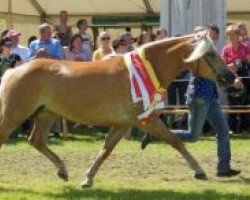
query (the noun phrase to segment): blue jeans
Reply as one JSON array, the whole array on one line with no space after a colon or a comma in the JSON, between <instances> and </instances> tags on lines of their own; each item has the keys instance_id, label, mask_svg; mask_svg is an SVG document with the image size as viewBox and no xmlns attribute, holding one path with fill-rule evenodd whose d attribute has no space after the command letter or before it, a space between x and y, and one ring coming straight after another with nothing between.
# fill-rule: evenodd
<instances>
[{"instance_id":1,"label":"blue jeans","mask_svg":"<svg viewBox=\"0 0 250 200\"><path fill-rule=\"evenodd\" d=\"M202 130L205 120L207 120L216 132L217 136L216 135L217 143L217 155L218 159L217 170L219 172L226 171L230 169L231 152L230 147L229 134L229 130L226 118L222 112L220 106L218 99L206 100L200 97L195 97L188 106L190 111L188 119L189 130L171 130L184 141L194 142L198 140L201 134Z\"/></svg>"}]
</instances>

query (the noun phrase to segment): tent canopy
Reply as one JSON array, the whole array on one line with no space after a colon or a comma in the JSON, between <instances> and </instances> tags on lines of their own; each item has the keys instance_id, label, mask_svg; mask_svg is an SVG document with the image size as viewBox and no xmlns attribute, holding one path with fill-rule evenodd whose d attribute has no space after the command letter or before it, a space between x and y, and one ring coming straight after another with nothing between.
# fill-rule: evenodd
<instances>
[{"instance_id":1,"label":"tent canopy","mask_svg":"<svg viewBox=\"0 0 250 200\"><path fill-rule=\"evenodd\" d=\"M61 10L67 10L70 16L69 20L69 24L74 28L77 20L80 18L84 18L88 20L90 24L104 27L105 25L118 26L124 26L129 25L134 26L135 31L137 27L137 34L139 31L141 26L146 24L150 26L159 24L160 0L0 0L0 31L8 27L16 29L23 33L22 43L25 43L30 35L38 35L37 26L42 22L48 22L54 25L58 23L58 16ZM228 14L228 20L232 22L241 20L247 23L249 19L248 15L250 14L249 10L248 1L244 0L226 0ZM212 0L203 0L207 2Z\"/></svg>"},{"instance_id":2,"label":"tent canopy","mask_svg":"<svg viewBox=\"0 0 250 200\"><path fill-rule=\"evenodd\" d=\"M5 13L11 12L14 14L27 15L38 16L42 15L49 16L58 15L61 10L68 10L71 16L82 16L105 15L138 15L158 13L159 11L160 0L98 0L45 0L2 0L0 3L0 12Z\"/></svg>"},{"instance_id":3,"label":"tent canopy","mask_svg":"<svg viewBox=\"0 0 250 200\"><path fill-rule=\"evenodd\" d=\"M71 16L85 16L108 15L148 15L160 12L160 0L90 0L27 0L0 0L0 14L4 14L11 13L19 15L34 16L39 16L43 15L48 16L53 16L58 15L61 10L68 10ZM227 11L237 13L245 12L249 12L248 1L244 0L225 0L227 5Z\"/></svg>"}]
</instances>

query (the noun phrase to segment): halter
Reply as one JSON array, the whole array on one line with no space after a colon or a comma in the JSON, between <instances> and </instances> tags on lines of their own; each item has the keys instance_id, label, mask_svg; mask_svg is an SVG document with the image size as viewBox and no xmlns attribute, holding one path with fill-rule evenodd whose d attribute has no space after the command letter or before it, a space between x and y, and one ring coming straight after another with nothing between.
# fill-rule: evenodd
<instances>
[{"instance_id":1,"label":"halter","mask_svg":"<svg viewBox=\"0 0 250 200\"><path fill-rule=\"evenodd\" d=\"M222 76L220 73L218 73L214 66L209 60L209 58L208 60L205 56L204 59L207 63L209 67L215 75L217 81L221 83L226 84L226 79L223 77Z\"/></svg>"}]
</instances>

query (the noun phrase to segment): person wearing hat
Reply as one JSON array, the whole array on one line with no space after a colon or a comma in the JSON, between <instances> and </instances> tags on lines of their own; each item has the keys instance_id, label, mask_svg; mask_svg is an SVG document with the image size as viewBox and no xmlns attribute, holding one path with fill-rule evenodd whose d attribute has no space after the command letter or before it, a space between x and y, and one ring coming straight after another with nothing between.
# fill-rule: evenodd
<instances>
[{"instance_id":1,"label":"person wearing hat","mask_svg":"<svg viewBox=\"0 0 250 200\"><path fill-rule=\"evenodd\" d=\"M13 44L11 39L9 38L3 37L5 38L1 38L0 43L0 77L2 77L2 76L7 69L13 68L21 64L21 59L19 55L13 53L12 50Z\"/></svg>"},{"instance_id":2,"label":"person wearing hat","mask_svg":"<svg viewBox=\"0 0 250 200\"><path fill-rule=\"evenodd\" d=\"M9 30L5 33L4 37L9 38L12 42L12 53L19 55L21 58L22 62L27 62L29 59L29 50L28 48L23 46L19 44L20 40L21 33L15 30Z\"/></svg>"},{"instance_id":3,"label":"person wearing hat","mask_svg":"<svg viewBox=\"0 0 250 200\"><path fill-rule=\"evenodd\" d=\"M50 25L46 23L45 23L39 26L40 38L41 36L41 38L31 42L30 47L30 52L29 57L30 59L43 58L59 59L63 59L64 55L62 47L60 43L61 42L56 39L52 38L53 31L53 27Z\"/></svg>"},{"instance_id":4,"label":"person wearing hat","mask_svg":"<svg viewBox=\"0 0 250 200\"><path fill-rule=\"evenodd\" d=\"M15 54L12 52L12 48L13 44L11 39L7 37L2 37L0 40L0 81L2 76L8 69L13 68L20 65L21 63L21 59L19 55ZM12 138L16 138L18 137L18 133L19 132L15 131L9 136Z\"/></svg>"}]
</instances>

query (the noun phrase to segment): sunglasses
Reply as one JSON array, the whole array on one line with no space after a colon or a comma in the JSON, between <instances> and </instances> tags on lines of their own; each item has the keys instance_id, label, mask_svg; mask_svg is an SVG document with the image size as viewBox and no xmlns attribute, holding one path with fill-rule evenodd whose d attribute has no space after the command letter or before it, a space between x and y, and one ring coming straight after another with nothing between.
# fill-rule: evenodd
<instances>
[{"instance_id":1,"label":"sunglasses","mask_svg":"<svg viewBox=\"0 0 250 200\"><path fill-rule=\"evenodd\" d=\"M90 41L90 39L88 38L83 38L82 41L85 42Z\"/></svg>"},{"instance_id":2,"label":"sunglasses","mask_svg":"<svg viewBox=\"0 0 250 200\"><path fill-rule=\"evenodd\" d=\"M110 40L110 37L102 37L101 40L104 41L106 40Z\"/></svg>"}]
</instances>

